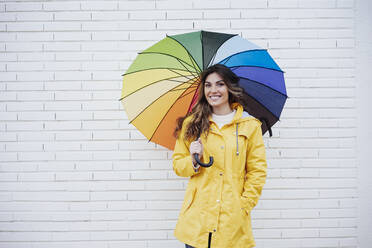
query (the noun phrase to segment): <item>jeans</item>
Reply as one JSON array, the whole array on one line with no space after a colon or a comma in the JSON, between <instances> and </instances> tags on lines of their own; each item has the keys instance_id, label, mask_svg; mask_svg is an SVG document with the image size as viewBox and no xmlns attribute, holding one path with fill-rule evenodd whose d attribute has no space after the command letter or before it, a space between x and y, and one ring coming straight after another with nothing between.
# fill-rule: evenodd
<instances>
[{"instance_id":1,"label":"jeans","mask_svg":"<svg viewBox=\"0 0 372 248\"><path fill-rule=\"evenodd\" d=\"M189 245L185 244L185 248L195 248Z\"/></svg>"}]
</instances>

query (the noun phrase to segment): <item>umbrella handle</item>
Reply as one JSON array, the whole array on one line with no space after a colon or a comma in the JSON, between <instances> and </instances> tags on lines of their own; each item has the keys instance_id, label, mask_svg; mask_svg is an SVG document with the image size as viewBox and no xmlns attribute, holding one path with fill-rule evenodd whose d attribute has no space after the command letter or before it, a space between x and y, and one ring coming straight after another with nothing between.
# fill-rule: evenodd
<instances>
[{"instance_id":1,"label":"umbrella handle","mask_svg":"<svg viewBox=\"0 0 372 248\"><path fill-rule=\"evenodd\" d=\"M199 158L198 154L196 153L192 155L194 156L194 158L199 165L203 167L209 167L213 164L214 160L214 159L211 155L209 158L210 161L207 163L206 164L200 161Z\"/></svg>"}]
</instances>

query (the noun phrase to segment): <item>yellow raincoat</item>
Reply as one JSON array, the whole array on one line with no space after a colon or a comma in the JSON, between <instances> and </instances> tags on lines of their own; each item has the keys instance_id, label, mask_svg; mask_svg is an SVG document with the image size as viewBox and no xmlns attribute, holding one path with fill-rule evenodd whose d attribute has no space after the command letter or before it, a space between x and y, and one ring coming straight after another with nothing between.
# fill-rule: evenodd
<instances>
[{"instance_id":1,"label":"yellow raincoat","mask_svg":"<svg viewBox=\"0 0 372 248\"><path fill-rule=\"evenodd\" d=\"M257 203L266 179L266 171L267 165L260 121L244 112L240 104L235 103L231 106L236 109L236 113L231 123L224 125L220 130L210 117L210 130L208 136L200 135L203 146L203 160L208 160L210 155L214 157L214 164L208 168L201 167L195 173L189 151L190 141L184 140L185 127L191 118L185 118L182 130L176 143L173 155L173 169L178 176L185 177L190 177L187 187L184 200L174 234L177 239L184 243L197 248L207 248L209 235L211 232L211 248L247 248L256 246L252 233L250 212Z\"/></svg>"}]
</instances>

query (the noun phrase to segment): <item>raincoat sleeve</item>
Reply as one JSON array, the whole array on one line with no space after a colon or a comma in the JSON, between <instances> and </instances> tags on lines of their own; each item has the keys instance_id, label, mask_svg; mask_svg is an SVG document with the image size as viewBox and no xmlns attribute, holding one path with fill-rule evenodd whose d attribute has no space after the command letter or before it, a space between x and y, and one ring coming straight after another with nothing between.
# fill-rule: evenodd
<instances>
[{"instance_id":1,"label":"raincoat sleeve","mask_svg":"<svg viewBox=\"0 0 372 248\"><path fill-rule=\"evenodd\" d=\"M193 166L192 159L190 154L189 149L190 142L184 140L184 129L183 127L178 138L175 145L174 151L172 156L173 162L173 169L175 173L179 176L184 177L190 177L197 174L201 172L201 167L199 167L197 171L195 171Z\"/></svg>"},{"instance_id":2,"label":"raincoat sleeve","mask_svg":"<svg viewBox=\"0 0 372 248\"><path fill-rule=\"evenodd\" d=\"M267 167L265 147L264 145L261 128L260 124L256 125L249 139L247 155L246 166L246 174L245 178L244 189L241 197L243 208L247 211L251 211L256 205L261 194L264 185L266 180L266 171Z\"/></svg>"}]
</instances>

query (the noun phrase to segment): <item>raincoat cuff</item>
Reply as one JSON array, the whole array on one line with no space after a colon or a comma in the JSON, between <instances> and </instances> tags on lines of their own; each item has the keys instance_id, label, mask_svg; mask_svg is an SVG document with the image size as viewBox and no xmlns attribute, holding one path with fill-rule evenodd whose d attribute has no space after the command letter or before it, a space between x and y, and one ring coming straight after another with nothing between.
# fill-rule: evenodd
<instances>
[{"instance_id":1,"label":"raincoat cuff","mask_svg":"<svg viewBox=\"0 0 372 248\"><path fill-rule=\"evenodd\" d=\"M242 196L241 195L242 208L248 212L249 212L254 208L255 204L252 200L246 197Z\"/></svg>"},{"instance_id":2,"label":"raincoat cuff","mask_svg":"<svg viewBox=\"0 0 372 248\"><path fill-rule=\"evenodd\" d=\"M187 174L191 176L195 175L199 173L200 173L200 167L201 166L197 167L199 165L194 166L193 161L191 156L190 156L186 159L189 160L185 163L188 165L187 168Z\"/></svg>"}]
</instances>

